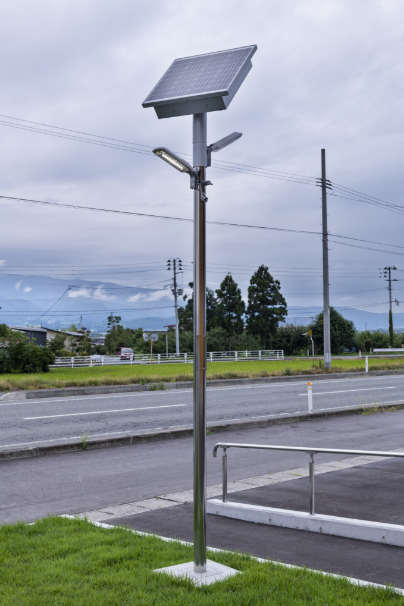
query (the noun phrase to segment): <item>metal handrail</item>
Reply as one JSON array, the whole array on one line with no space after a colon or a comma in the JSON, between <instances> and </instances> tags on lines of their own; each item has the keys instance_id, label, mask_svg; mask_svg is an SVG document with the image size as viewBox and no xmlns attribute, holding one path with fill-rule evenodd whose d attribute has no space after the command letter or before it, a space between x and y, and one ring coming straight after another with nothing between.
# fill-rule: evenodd
<instances>
[{"instance_id":1,"label":"metal handrail","mask_svg":"<svg viewBox=\"0 0 404 606\"><path fill-rule=\"evenodd\" d=\"M224 443L220 442L215 445L213 449L213 456L216 457L219 448L223 448L222 471L222 501L227 503L227 448L243 448L267 450L289 451L300 452L305 452L310 455L309 466L310 492L309 509L310 515L314 515L315 511L314 474L315 474L314 465L314 455L319 453L330 454L352 454L362 456L368 456L389 457L404 458L404 453L398 453L382 451L370 451L347 449L336 449L312 447L297 447L289 446L267 445L241 444L233 443Z\"/></svg>"}]
</instances>

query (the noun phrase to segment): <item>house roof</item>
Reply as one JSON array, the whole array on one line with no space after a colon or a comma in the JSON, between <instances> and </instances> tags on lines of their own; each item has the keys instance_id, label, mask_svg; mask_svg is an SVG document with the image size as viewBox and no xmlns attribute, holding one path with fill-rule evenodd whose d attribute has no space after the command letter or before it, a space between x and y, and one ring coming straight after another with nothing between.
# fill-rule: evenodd
<instances>
[{"instance_id":1,"label":"house roof","mask_svg":"<svg viewBox=\"0 0 404 606\"><path fill-rule=\"evenodd\" d=\"M47 330L46 329L37 327L17 326L9 326L10 329L15 330L31 332L45 332L46 334Z\"/></svg>"},{"instance_id":2,"label":"house roof","mask_svg":"<svg viewBox=\"0 0 404 606\"><path fill-rule=\"evenodd\" d=\"M65 330L60 330L53 328L46 328L43 330L48 331L52 331L61 334L71 336L81 337L85 335L84 334L80 332L73 332Z\"/></svg>"}]
</instances>

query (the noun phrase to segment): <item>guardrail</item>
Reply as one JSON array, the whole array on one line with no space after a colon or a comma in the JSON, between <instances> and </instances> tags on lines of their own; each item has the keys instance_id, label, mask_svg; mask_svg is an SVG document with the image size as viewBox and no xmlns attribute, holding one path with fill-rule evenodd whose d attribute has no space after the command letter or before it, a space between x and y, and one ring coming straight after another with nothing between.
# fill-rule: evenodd
<instances>
[{"instance_id":1,"label":"guardrail","mask_svg":"<svg viewBox=\"0 0 404 606\"><path fill-rule=\"evenodd\" d=\"M134 354L127 358L122 360L120 356L97 356L65 357L57 358L54 365L50 368L56 368L67 367L74 368L113 365L128 365L151 364L178 363L193 363L193 353L185 353L177 354L173 353L171 354L138 354ZM207 352L207 361L214 362L270 360L284 360L284 350L256 350L252 351L244 350L227 352L226 351L218 352Z\"/></svg>"},{"instance_id":2,"label":"guardrail","mask_svg":"<svg viewBox=\"0 0 404 606\"><path fill-rule=\"evenodd\" d=\"M374 348L373 351L375 353L383 353L388 354L392 352L400 352L403 356L404 354L404 348Z\"/></svg>"},{"instance_id":3,"label":"guardrail","mask_svg":"<svg viewBox=\"0 0 404 606\"><path fill-rule=\"evenodd\" d=\"M232 448L240 448L285 451L304 452L310 455L309 466L310 490L309 507L310 515L314 515L315 511L314 471L314 455L319 453L332 454L351 454L361 456L370 456L389 457L404 458L404 453L400 453L379 451L371 451L321 448L309 447L298 447L284 446L225 443L220 442L215 445L213 451L213 456L216 457L218 448L223 448L222 473L222 501L227 503L227 449Z\"/></svg>"}]
</instances>

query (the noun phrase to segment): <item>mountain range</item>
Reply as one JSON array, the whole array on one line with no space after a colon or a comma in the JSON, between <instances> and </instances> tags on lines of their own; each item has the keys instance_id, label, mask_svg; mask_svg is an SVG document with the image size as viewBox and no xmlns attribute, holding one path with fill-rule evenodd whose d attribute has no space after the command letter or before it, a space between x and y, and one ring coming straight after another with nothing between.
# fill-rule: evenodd
<instances>
[{"instance_id":1,"label":"mountain range","mask_svg":"<svg viewBox=\"0 0 404 606\"><path fill-rule=\"evenodd\" d=\"M112 313L121 317L121 323L124 327L151 329L160 329L169 324L174 324L174 307L171 292L144 287L125 286L110 282L77 279L69 280L44 276L27 276L15 274L0 275L0 321L10 325L41 325L56 328L67 328L73 323L96 332L105 332L107 328L107 318ZM341 311L342 315L353 322L358 330L375 330L388 327L388 314L371 312L352 308ZM286 323L306 324L311 320L307 319L322 311L322 307L289 307ZM404 313L394 313L394 328L404 327Z\"/></svg>"}]
</instances>

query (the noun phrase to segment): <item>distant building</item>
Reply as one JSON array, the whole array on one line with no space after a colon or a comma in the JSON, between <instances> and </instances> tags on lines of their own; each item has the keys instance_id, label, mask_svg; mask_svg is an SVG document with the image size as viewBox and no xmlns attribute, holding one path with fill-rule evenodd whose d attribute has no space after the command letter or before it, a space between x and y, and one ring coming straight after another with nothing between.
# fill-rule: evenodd
<instances>
[{"instance_id":1,"label":"distant building","mask_svg":"<svg viewBox=\"0 0 404 606\"><path fill-rule=\"evenodd\" d=\"M75 340L77 346L84 337L84 332L76 332L66 331L49 328L44 328L47 334L46 339L51 342L57 335L64 335L65 337L64 346L66 350L74 346L71 341Z\"/></svg>"},{"instance_id":2,"label":"distant building","mask_svg":"<svg viewBox=\"0 0 404 606\"><path fill-rule=\"evenodd\" d=\"M90 336L89 338L93 345L99 345L104 346L105 344L105 336L101 335L99 336Z\"/></svg>"},{"instance_id":3,"label":"distant building","mask_svg":"<svg viewBox=\"0 0 404 606\"><path fill-rule=\"evenodd\" d=\"M47 338L47 330L43 328L22 326L10 326L8 327L14 331L23 332L28 338L30 343L32 342L41 347L45 347Z\"/></svg>"}]
</instances>

